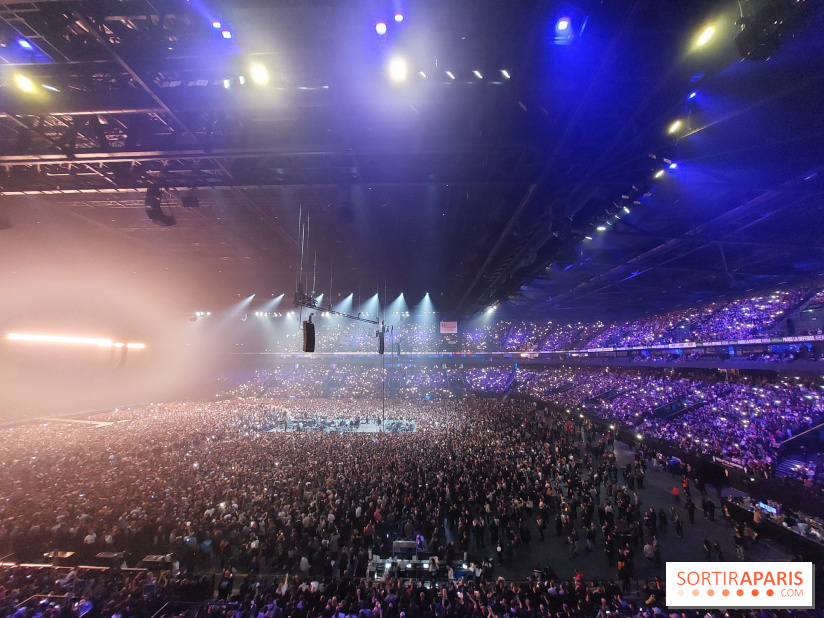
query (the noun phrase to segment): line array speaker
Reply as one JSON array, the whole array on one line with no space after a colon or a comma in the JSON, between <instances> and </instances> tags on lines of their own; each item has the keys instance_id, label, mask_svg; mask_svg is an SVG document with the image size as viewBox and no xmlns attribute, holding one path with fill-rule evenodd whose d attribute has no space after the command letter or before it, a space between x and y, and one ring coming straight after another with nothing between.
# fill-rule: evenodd
<instances>
[{"instance_id":1,"label":"line array speaker","mask_svg":"<svg viewBox=\"0 0 824 618\"><path fill-rule=\"evenodd\" d=\"M315 350L315 327L313 323L306 321L302 322L303 330L303 352L313 353Z\"/></svg>"}]
</instances>

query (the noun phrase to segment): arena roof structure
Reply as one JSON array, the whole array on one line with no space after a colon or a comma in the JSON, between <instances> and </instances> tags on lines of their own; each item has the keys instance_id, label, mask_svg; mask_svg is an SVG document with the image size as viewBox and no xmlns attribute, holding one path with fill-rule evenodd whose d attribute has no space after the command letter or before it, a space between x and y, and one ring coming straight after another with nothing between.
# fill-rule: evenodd
<instances>
[{"instance_id":1,"label":"arena roof structure","mask_svg":"<svg viewBox=\"0 0 824 618\"><path fill-rule=\"evenodd\" d=\"M757 289L819 281L824 272L822 173L824 162L824 23L821 9L809 1L671 2L577 0L567 3L442 0L396 1L133 0L90 2L36 0L0 4L0 237L10 238L48 218L76 244L101 235L134 248L135 262L143 252L188 265L205 281L201 304L226 304L253 293L274 296L293 293L304 248L303 284L336 297L387 290L388 297L420 298L428 291L442 316L467 317L497 302L508 302L528 317L632 314L664 310ZM146 193L159 189L164 220L147 218Z\"/></svg>"}]
</instances>

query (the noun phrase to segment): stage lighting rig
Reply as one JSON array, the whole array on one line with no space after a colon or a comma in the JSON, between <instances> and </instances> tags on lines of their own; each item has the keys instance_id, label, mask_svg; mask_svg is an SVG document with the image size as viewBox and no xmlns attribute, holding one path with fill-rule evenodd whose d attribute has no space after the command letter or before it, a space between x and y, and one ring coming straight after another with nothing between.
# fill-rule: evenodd
<instances>
[{"instance_id":1,"label":"stage lighting rig","mask_svg":"<svg viewBox=\"0 0 824 618\"><path fill-rule=\"evenodd\" d=\"M362 317L360 313L356 316L333 310L331 307L327 308L321 307L313 296L304 293L300 291L295 291L294 302L295 306L304 308L317 310L328 314L340 316L349 319L372 324L379 324L378 320L372 320Z\"/></svg>"}]
</instances>

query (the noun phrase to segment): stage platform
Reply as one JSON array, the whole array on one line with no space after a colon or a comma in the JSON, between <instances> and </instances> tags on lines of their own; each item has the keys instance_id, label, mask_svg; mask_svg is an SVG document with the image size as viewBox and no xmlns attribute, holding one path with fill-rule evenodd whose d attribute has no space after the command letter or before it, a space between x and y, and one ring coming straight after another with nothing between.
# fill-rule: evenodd
<instances>
[{"instance_id":1,"label":"stage platform","mask_svg":"<svg viewBox=\"0 0 824 618\"><path fill-rule=\"evenodd\" d=\"M386 419L383 423L378 419L374 418L350 419L297 419L288 420L285 424L268 427L267 432L299 432L350 433L414 433L417 425L416 420L406 419Z\"/></svg>"}]
</instances>

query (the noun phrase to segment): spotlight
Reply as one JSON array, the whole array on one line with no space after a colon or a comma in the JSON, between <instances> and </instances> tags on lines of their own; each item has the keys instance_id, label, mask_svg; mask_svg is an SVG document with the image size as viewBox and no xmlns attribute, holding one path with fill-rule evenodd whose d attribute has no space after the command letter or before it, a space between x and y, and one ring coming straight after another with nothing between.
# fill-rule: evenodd
<instances>
[{"instance_id":1,"label":"spotlight","mask_svg":"<svg viewBox=\"0 0 824 618\"><path fill-rule=\"evenodd\" d=\"M268 83L269 79L268 71L265 66L259 63L254 63L250 68L250 75L253 82L259 85L265 85Z\"/></svg>"},{"instance_id":2,"label":"spotlight","mask_svg":"<svg viewBox=\"0 0 824 618\"><path fill-rule=\"evenodd\" d=\"M571 18L567 16L563 16L556 21L554 28L554 44L561 46L571 45L575 41L576 33L574 30ZM583 31L583 23L580 30Z\"/></svg>"},{"instance_id":3,"label":"spotlight","mask_svg":"<svg viewBox=\"0 0 824 618\"><path fill-rule=\"evenodd\" d=\"M402 82L407 78L408 72L408 66L405 60L401 58L395 58L390 61L388 71L391 79L396 82Z\"/></svg>"},{"instance_id":4,"label":"spotlight","mask_svg":"<svg viewBox=\"0 0 824 618\"><path fill-rule=\"evenodd\" d=\"M656 178L657 179L662 177L665 173L666 172L662 169L663 170L659 170L654 174L654 178Z\"/></svg>"},{"instance_id":5,"label":"spotlight","mask_svg":"<svg viewBox=\"0 0 824 618\"><path fill-rule=\"evenodd\" d=\"M670 170L676 170L678 167L677 163L674 163L674 162L670 164L669 167Z\"/></svg>"},{"instance_id":6,"label":"spotlight","mask_svg":"<svg viewBox=\"0 0 824 618\"><path fill-rule=\"evenodd\" d=\"M680 127L681 129L682 123L680 119L676 120L669 126L668 131L669 134L674 134L679 131Z\"/></svg>"},{"instance_id":7,"label":"spotlight","mask_svg":"<svg viewBox=\"0 0 824 618\"><path fill-rule=\"evenodd\" d=\"M606 231L607 227L603 225L599 225L596 229L601 232Z\"/></svg>"},{"instance_id":8,"label":"spotlight","mask_svg":"<svg viewBox=\"0 0 824 618\"><path fill-rule=\"evenodd\" d=\"M212 27L215 29L221 29L222 25L219 21L213 21L212 23Z\"/></svg>"},{"instance_id":9,"label":"spotlight","mask_svg":"<svg viewBox=\"0 0 824 618\"><path fill-rule=\"evenodd\" d=\"M715 28L713 25L709 25L703 30L696 40L696 47L702 47L708 43L712 38L715 32Z\"/></svg>"},{"instance_id":10,"label":"spotlight","mask_svg":"<svg viewBox=\"0 0 824 618\"><path fill-rule=\"evenodd\" d=\"M454 74L450 71L445 71L445 73L450 79L454 80L456 79Z\"/></svg>"},{"instance_id":11,"label":"spotlight","mask_svg":"<svg viewBox=\"0 0 824 618\"><path fill-rule=\"evenodd\" d=\"M400 13L396 13L394 17L395 22L400 23L404 20L404 16Z\"/></svg>"},{"instance_id":12,"label":"spotlight","mask_svg":"<svg viewBox=\"0 0 824 618\"><path fill-rule=\"evenodd\" d=\"M501 72L502 76L506 79L510 79L510 74L505 70L501 70Z\"/></svg>"},{"instance_id":13,"label":"spotlight","mask_svg":"<svg viewBox=\"0 0 824 618\"><path fill-rule=\"evenodd\" d=\"M419 75L423 78L427 78L427 76L424 71L419 71Z\"/></svg>"},{"instance_id":14,"label":"spotlight","mask_svg":"<svg viewBox=\"0 0 824 618\"><path fill-rule=\"evenodd\" d=\"M227 30L223 30L222 33L222 37L227 40L232 38L232 36L231 32Z\"/></svg>"},{"instance_id":15,"label":"spotlight","mask_svg":"<svg viewBox=\"0 0 824 618\"><path fill-rule=\"evenodd\" d=\"M477 70L474 70L473 73L478 79L483 79L483 77L481 73Z\"/></svg>"},{"instance_id":16,"label":"spotlight","mask_svg":"<svg viewBox=\"0 0 824 618\"><path fill-rule=\"evenodd\" d=\"M381 36L385 35L387 31L387 26L385 22L378 22L375 27L375 30L378 35Z\"/></svg>"},{"instance_id":17,"label":"spotlight","mask_svg":"<svg viewBox=\"0 0 824 618\"><path fill-rule=\"evenodd\" d=\"M54 92L59 92L61 91L57 88L53 86L46 84L42 84L42 87L47 90Z\"/></svg>"},{"instance_id":18,"label":"spotlight","mask_svg":"<svg viewBox=\"0 0 824 618\"><path fill-rule=\"evenodd\" d=\"M29 50L33 50L33 46L28 40L21 38L22 39L18 39L18 44L24 49Z\"/></svg>"},{"instance_id":19,"label":"spotlight","mask_svg":"<svg viewBox=\"0 0 824 618\"><path fill-rule=\"evenodd\" d=\"M231 85L231 80L229 79L224 79L223 82L223 86L225 89L229 89Z\"/></svg>"},{"instance_id":20,"label":"spotlight","mask_svg":"<svg viewBox=\"0 0 824 618\"><path fill-rule=\"evenodd\" d=\"M695 90L688 95L688 99L690 100L694 99L697 95L697 93Z\"/></svg>"},{"instance_id":21,"label":"spotlight","mask_svg":"<svg viewBox=\"0 0 824 618\"><path fill-rule=\"evenodd\" d=\"M32 81L27 77L23 75L17 75L13 78L15 82L20 89L26 92L34 92L34 85Z\"/></svg>"}]
</instances>

